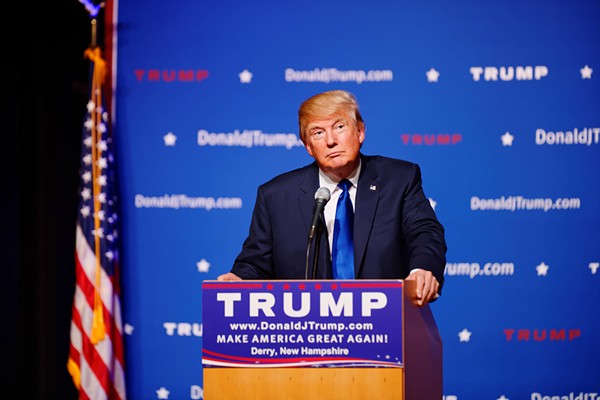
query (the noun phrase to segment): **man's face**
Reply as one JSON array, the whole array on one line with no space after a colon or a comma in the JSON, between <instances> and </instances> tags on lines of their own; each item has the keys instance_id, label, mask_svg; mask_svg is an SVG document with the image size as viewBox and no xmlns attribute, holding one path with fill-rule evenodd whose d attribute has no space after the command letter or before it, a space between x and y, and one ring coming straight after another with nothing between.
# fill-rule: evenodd
<instances>
[{"instance_id":1,"label":"man's face","mask_svg":"<svg viewBox=\"0 0 600 400\"><path fill-rule=\"evenodd\" d=\"M365 137L364 125L361 124L357 127L352 119L343 113L335 113L327 117L310 121L307 125L305 146L308 152L316 161L319 166L326 174L331 175L339 179L345 178L358 166L360 149Z\"/></svg>"}]
</instances>

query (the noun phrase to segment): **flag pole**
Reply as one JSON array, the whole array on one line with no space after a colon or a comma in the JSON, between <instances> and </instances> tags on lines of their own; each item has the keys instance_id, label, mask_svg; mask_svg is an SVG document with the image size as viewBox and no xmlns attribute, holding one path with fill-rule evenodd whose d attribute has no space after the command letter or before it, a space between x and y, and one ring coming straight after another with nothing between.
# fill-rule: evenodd
<instances>
[{"instance_id":1,"label":"flag pole","mask_svg":"<svg viewBox=\"0 0 600 400\"><path fill-rule=\"evenodd\" d=\"M96 18L92 18L91 21L91 43L90 47L93 49L96 48L97 44L97 20Z\"/></svg>"},{"instance_id":2,"label":"flag pole","mask_svg":"<svg viewBox=\"0 0 600 400\"><path fill-rule=\"evenodd\" d=\"M103 110L102 97L102 90L105 85L106 71L106 64L97 43L97 19L100 9L104 6L104 2L97 5L88 2L87 8L90 16L91 42L84 54L92 63L93 67L90 101L88 107L92 106L95 111L91 113L92 126L91 131L92 178L94 183L93 188L94 227L96 231L100 230L102 224L99 217L102 206L99 199L101 189L97 183L103 170L98 165L103 154L102 148L97 146L102 140L102 132L98 131L96 127L101 126L103 115L95 110ZM92 344L96 344L105 339L107 327L104 318L101 294L102 290L102 269L100 236L96 235L94 239L94 249L96 261L94 288L94 294L92 326L90 338Z\"/></svg>"},{"instance_id":3,"label":"flag pole","mask_svg":"<svg viewBox=\"0 0 600 400\"><path fill-rule=\"evenodd\" d=\"M91 43L89 49L84 53L93 63L92 91L90 94L90 104L94 105L95 110L103 110L102 95L105 80L106 66L101 54L101 50L97 45L97 18L91 18ZM102 113L92 112L92 119L93 122L91 131L92 163L93 164L92 171L94 204L94 226L96 231L100 230L102 224L99 217L102 205L99 199L101 189L98 182L103 172L99 164L100 161L103 156L103 149L97 145L102 141L102 132L96 129L102 124ZM103 307L101 295L102 289L102 269L100 236L96 234L94 247L96 259L96 271L94 290L93 318L91 335L90 339L93 344L97 344L106 337L106 326L103 314Z\"/></svg>"},{"instance_id":4,"label":"flag pole","mask_svg":"<svg viewBox=\"0 0 600 400\"><path fill-rule=\"evenodd\" d=\"M90 40L83 56L90 63L89 94L82 130L79 200L77 219L75 253L76 285L74 293L70 336L71 340L67 368L82 399L126 400L125 363L121 315L119 273L119 251L116 202L117 198L112 140L110 136L110 119L104 105L107 70L107 64L101 55L103 46L102 27L103 16L98 16L105 3L96 4L93 0L78 0L85 5L89 17L91 33Z\"/></svg>"},{"instance_id":5,"label":"flag pole","mask_svg":"<svg viewBox=\"0 0 600 400\"><path fill-rule=\"evenodd\" d=\"M91 39L90 48L95 49L97 46L97 17L101 8L105 7L105 2L103 2L96 4L91 0L79 0L85 7L88 13L91 18Z\"/></svg>"}]
</instances>

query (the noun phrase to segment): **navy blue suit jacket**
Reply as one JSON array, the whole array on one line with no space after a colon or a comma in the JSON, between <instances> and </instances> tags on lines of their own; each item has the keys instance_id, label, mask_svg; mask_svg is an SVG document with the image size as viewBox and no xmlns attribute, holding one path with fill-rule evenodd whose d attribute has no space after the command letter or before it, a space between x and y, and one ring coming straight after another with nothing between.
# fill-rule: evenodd
<instances>
[{"instance_id":1,"label":"navy blue suit jacket","mask_svg":"<svg viewBox=\"0 0 600 400\"><path fill-rule=\"evenodd\" d=\"M362 164L355 200L354 236L355 256L355 278L360 279L405 279L412 269L421 268L432 272L442 287L444 279L446 246L443 228L423 191L420 169L417 164L387 157L361 155ZM314 246L319 241L319 255L315 279L332 279L330 252L326 231L314 238L311 251L307 251L309 230L315 201L314 195L319 186L318 166L314 162L301 168L281 174L259 187L248 236L230 271L243 279L303 279L307 276L312 278Z\"/></svg>"}]
</instances>

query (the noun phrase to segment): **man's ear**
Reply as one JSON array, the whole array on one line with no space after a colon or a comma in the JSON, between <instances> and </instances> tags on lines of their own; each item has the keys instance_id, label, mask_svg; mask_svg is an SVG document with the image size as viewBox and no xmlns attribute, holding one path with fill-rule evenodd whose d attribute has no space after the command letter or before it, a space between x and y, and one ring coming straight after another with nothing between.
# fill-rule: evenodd
<instances>
[{"instance_id":1,"label":"man's ear","mask_svg":"<svg viewBox=\"0 0 600 400\"><path fill-rule=\"evenodd\" d=\"M358 122L358 129L359 141L361 145L362 145L365 139L366 133L366 128L364 124L365 123L360 122L359 124Z\"/></svg>"}]
</instances>

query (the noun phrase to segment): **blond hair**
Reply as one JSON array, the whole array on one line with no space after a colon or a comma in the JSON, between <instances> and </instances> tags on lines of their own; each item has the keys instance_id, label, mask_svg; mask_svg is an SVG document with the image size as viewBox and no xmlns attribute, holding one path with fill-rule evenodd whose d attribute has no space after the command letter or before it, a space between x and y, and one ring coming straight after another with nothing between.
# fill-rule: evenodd
<instances>
[{"instance_id":1,"label":"blond hair","mask_svg":"<svg viewBox=\"0 0 600 400\"><path fill-rule=\"evenodd\" d=\"M320 93L309 98L300 105L298 112L298 116L300 139L306 144L306 130L308 125L312 120L327 117L335 113L341 112L347 115L354 123L358 128L361 124L364 129L364 122L359 109L358 103L355 97L352 93L342 90L333 90Z\"/></svg>"}]
</instances>

